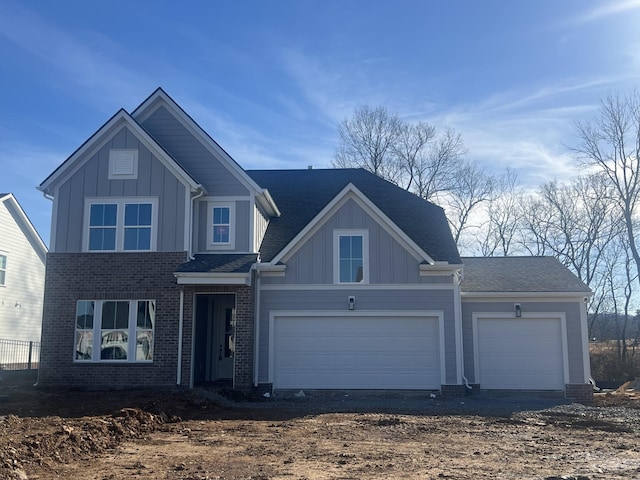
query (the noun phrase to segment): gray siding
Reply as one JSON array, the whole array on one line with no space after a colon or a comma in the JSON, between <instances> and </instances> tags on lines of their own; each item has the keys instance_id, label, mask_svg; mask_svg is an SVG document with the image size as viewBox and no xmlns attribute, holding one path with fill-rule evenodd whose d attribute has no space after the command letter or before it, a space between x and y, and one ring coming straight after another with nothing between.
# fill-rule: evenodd
<instances>
[{"instance_id":1,"label":"gray siding","mask_svg":"<svg viewBox=\"0 0 640 480\"><path fill-rule=\"evenodd\" d=\"M254 228L253 251L258 252L264 236L269 223L269 218L262 211L257 205L254 205Z\"/></svg>"},{"instance_id":2,"label":"gray siding","mask_svg":"<svg viewBox=\"0 0 640 480\"><path fill-rule=\"evenodd\" d=\"M569 380L565 383L584 383L584 367L583 358L582 330L580 314L581 302L529 302L515 299L510 301L500 302L462 302L462 310L464 355L464 367L465 375L471 383L475 383L474 372L474 352L473 335L472 314L484 312L499 313L513 313L514 303L521 303L523 312L532 313L565 313L566 317L568 358L569 366Z\"/></svg>"},{"instance_id":3,"label":"gray siding","mask_svg":"<svg viewBox=\"0 0 640 480\"><path fill-rule=\"evenodd\" d=\"M251 210L249 200L224 201L223 204L235 205L235 218L234 235L235 245L233 249L215 249L209 248L207 235L211 225L208 215L208 205L209 201L216 201L215 197L204 200L198 201L197 212L197 227L195 231L197 236L197 240L196 251L201 253L212 252L221 252L225 253L242 252L249 252L254 253L250 249L251 242L250 233L250 227L251 221L250 214Z\"/></svg>"},{"instance_id":4,"label":"gray siding","mask_svg":"<svg viewBox=\"0 0 640 480\"><path fill-rule=\"evenodd\" d=\"M0 286L0 338L17 340L34 341L39 341L41 329L45 274L45 268L44 259L40 257L16 220L17 214L8 203L0 202L0 253L7 255L5 286Z\"/></svg>"},{"instance_id":5,"label":"gray siding","mask_svg":"<svg viewBox=\"0 0 640 480\"><path fill-rule=\"evenodd\" d=\"M247 189L230 170L225 167L222 160L217 158L172 115L164 106L160 106L141 125L153 136L155 140L164 147L180 165L203 185L210 195L221 196L245 196L250 193Z\"/></svg>"},{"instance_id":6,"label":"gray siding","mask_svg":"<svg viewBox=\"0 0 640 480\"><path fill-rule=\"evenodd\" d=\"M157 251L177 251L184 250L185 220L185 187L137 138L128 128L122 127L111 139L64 182L60 185L56 195L57 208L55 221L56 223L54 248L57 253L73 253L82 251L84 208L84 199L92 197L127 197L146 196L158 198L158 232ZM109 149L132 148L138 149L138 178L134 180L108 180L109 162Z\"/></svg>"},{"instance_id":7,"label":"gray siding","mask_svg":"<svg viewBox=\"0 0 640 480\"><path fill-rule=\"evenodd\" d=\"M369 233L369 283L374 284L413 284L420 283L419 272L419 262L353 200L348 200L332 217L328 219L316 233L293 255L286 262L285 283L296 284L333 284L333 237L335 229L366 229Z\"/></svg>"},{"instance_id":8,"label":"gray siding","mask_svg":"<svg viewBox=\"0 0 640 480\"><path fill-rule=\"evenodd\" d=\"M358 312L388 310L394 311L411 310L423 310L440 311L444 312L445 340L446 383L456 384L456 349L454 325L454 296L453 289L421 290L338 289L311 291L313 290L288 290L284 286L282 290L269 290L260 292L259 328L259 382L264 383L268 382L269 354L269 311L296 310L310 311L321 316L322 311L337 311L344 310L347 316L347 299L349 295L355 295Z\"/></svg>"}]
</instances>

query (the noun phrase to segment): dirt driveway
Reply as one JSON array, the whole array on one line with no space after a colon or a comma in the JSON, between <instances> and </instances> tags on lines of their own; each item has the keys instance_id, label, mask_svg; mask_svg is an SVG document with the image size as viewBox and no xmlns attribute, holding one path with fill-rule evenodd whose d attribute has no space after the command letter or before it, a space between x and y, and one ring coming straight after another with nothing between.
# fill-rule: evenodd
<instances>
[{"instance_id":1,"label":"dirt driveway","mask_svg":"<svg viewBox=\"0 0 640 480\"><path fill-rule=\"evenodd\" d=\"M24 388L12 390L0 405L0 478L155 479L440 479L502 478L507 479L640 479L640 412L638 402L602 395L594 407L566 404L562 399L503 397L481 395L457 399L429 398L425 395L352 395L340 393L253 402L229 401L210 392L165 394L110 392L45 392Z\"/></svg>"}]
</instances>

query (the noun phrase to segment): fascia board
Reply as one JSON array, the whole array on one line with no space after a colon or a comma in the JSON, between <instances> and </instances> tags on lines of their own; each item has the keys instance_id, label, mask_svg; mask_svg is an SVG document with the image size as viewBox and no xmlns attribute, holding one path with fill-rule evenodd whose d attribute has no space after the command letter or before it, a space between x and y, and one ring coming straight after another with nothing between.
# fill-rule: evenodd
<instances>
[{"instance_id":1,"label":"fascia board","mask_svg":"<svg viewBox=\"0 0 640 480\"><path fill-rule=\"evenodd\" d=\"M288 258L302 245L306 239L312 235L350 198L358 201L365 211L383 226L388 233L419 260L434 264L434 260L425 252L412 240L390 219L353 184L349 183L345 188L334 197L271 261L274 264L284 261L283 259Z\"/></svg>"},{"instance_id":2,"label":"fascia board","mask_svg":"<svg viewBox=\"0 0 640 480\"><path fill-rule=\"evenodd\" d=\"M259 194L263 193L263 188L253 181L236 161L188 114L161 88L158 88L138 107L132 112L132 117L141 122L145 120L158 108L162 105L168 108L182 124L188 130L213 154L223 158L224 160L223 165L249 190L255 194Z\"/></svg>"},{"instance_id":3,"label":"fascia board","mask_svg":"<svg viewBox=\"0 0 640 480\"><path fill-rule=\"evenodd\" d=\"M197 190L203 188L125 111L121 109L86 141L46 179L37 188L45 193L51 194L51 187L56 184L59 179L76 171L90 158L92 153L102 147L109 139L109 133L113 133L121 125L125 125L133 131L147 148L186 186L193 190ZM83 160L78 162L79 158Z\"/></svg>"},{"instance_id":4,"label":"fascia board","mask_svg":"<svg viewBox=\"0 0 640 480\"><path fill-rule=\"evenodd\" d=\"M435 262L435 264L421 264L419 268L421 277L422 276L438 275L454 273L458 271L463 271L463 264L451 264L445 263Z\"/></svg>"},{"instance_id":5,"label":"fascia board","mask_svg":"<svg viewBox=\"0 0 640 480\"><path fill-rule=\"evenodd\" d=\"M46 245L31 222L19 203L12 193L10 193L0 199L0 202L11 205L13 208L8 211L12 210L17 214L18 218L14 219L28 238L30 238L36 252L43 262L46 263L46 256L48 249Z\"/></svg>"}]
</instances>

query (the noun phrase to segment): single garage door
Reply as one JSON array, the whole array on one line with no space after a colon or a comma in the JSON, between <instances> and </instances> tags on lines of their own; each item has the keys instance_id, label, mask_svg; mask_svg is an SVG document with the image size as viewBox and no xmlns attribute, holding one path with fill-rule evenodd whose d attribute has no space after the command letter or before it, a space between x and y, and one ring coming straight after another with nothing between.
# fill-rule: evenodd
<instances>
[{"instance_id":1,"label":"single garage door","mask_svg":"<svg viewBox=\"0 0 640 480\"><path fill-rule=\"evenodd\" d=\"M532 319L517 318L505 319L481 318L477 321L477 354L476 358L479 362L479 382L482 389L561 390L565 388L564 373L563 340L561 319L555 318L538 318Z\"/></svg>"},{"instance_id":2,"label":"single garage door","mask_svg":"<svg viewBox=\"0 0 640 480\"><path fill-rule=\"evenodd\" d=\"M273 345L273 384L275 389L439 389L441 385L440 370L440 345L439 322L437 317L414 316L410 317L366 316L334 317L330 316L283 316L274 318Z\"/></svg>"}]
</instances>

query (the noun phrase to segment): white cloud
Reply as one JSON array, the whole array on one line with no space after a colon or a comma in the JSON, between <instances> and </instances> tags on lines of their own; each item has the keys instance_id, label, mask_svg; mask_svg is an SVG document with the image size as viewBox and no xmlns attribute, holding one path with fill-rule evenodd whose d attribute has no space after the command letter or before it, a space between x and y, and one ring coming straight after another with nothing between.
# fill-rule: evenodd
<instances>
[{"instance_id":1,"label":"white cloud","mask_svg":"<svg viewBox=\"0 0 640 480\"><path fill-rule=\"evenodd\" d=\"M577 24L581 24L599 20L610 16L625 13L634 10L640 10L640 0L624 0L622 1L617 1L597 2L598 6L578 16L574 17L573 22Z\"/></svg>"}]
</instances>

